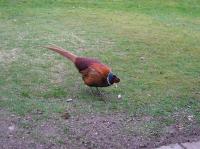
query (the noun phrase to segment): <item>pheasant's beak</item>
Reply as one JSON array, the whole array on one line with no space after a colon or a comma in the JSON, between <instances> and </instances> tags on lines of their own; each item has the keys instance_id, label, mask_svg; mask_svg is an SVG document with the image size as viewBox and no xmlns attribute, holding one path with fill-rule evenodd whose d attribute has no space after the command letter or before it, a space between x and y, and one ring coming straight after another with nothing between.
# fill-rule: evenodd
<instances>
[{"instance_id":1,"label":"pheasant's beak","mask_svg":"<svg viewBox=\"0 0 200 149\"><path fill-rule=\"evenodd\" d=\"M119 83L120 81L120 79L116 77L114 81L114 83Z\"/></svg>"}]
</instances>

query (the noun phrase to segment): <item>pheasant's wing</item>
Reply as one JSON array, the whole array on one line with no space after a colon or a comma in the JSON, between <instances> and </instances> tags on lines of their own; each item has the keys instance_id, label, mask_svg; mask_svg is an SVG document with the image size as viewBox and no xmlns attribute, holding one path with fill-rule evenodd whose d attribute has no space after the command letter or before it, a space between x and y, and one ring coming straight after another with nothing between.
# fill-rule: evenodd
<instances>
[{"instance_id":1,"label":"pheasant's wing","mask_svg":"<svg viewBox=\"0 0 200 149\"><path fill-rule=\"evenodd\" d=\"M103 64L95 63L93 64L89 67L86 69L81 71L82 76L85 83L86 84L90 86L101 86L105 83L109 72L110 72L110 68Z\"/></svg>"},{"instance_id":2,"label":"pheasant's wing","mask_svg":"<svg viewBox=\"0 0 200 149\"><path fill-rule=\"evenodd\" d=\"M96 63L100 63L98 60L90 58L81 57L77 57L75 63L76 68L80 71L84 70L88 68L93 64Z\"/></svg>"},{"instance_id":3,"label":"pheasant's wing","mask_svg":"<svg viewBox=\"0 0 200 149\"><path fill-rule=\"evenodd\" d=\"M90 67L86 69L82 71L81 70L82 77L86 85L92 86L96 86L96 85L101 83L102 81L102 79L100 73L94 69Z\"/></svg>"}]
</instances>

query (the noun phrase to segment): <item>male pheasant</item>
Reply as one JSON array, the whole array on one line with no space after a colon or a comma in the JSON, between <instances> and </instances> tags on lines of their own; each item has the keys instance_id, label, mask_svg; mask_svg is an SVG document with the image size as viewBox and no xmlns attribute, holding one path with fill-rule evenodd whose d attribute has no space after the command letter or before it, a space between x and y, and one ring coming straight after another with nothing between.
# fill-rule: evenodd
<instances>
[{"instance_id":1,"label":"male pheasant","mask_svg":"<svg viewBox=\"0 0 200 149\"><path fill-rule=\"evenodd\" d=\"M51 46L42 46L45 48L49 49L58 53L72 61L82 76L82 78L85 84L91 87L107 87L112 85L115 83L119 83L120 81L120 80L117 76L112 73L111 68L104 64L99 61L99 60L91 58L84 57L80 57L60 47L53 45L49 45Z\"/></svg>"}]
</instances>

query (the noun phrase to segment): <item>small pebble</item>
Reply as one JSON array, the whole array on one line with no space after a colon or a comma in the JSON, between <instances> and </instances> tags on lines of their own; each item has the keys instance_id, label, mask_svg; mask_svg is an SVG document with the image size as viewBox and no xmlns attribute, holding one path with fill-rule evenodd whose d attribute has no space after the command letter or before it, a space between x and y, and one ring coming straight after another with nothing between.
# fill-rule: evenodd
<instances>
[{"instance_id":1,"label":"small pebble","mask_svg":"<svg viewBox=\"0 0 200 149\"><path fill-rule=\"evenodd\" d=\"M122 97L120 93L118 96L118 99L122 99L120 98Z\"/></svg>"},{"instance_id":2,"label":"small pebble","mask_svg":"<svg viewBox=\"0 0 200 149\"><path fill-rule=\"evenodd\" d=\"M71 99L68 99L65 101L69 102L73 100L74 99L69 98Z\"/></svg>"},{"instance_id":3,"label":"small pebble","mask_svg":"<svg viewBox=\"0 0 200 149\"><path fill-rule=\"evenodd\" d=\"M140 60L144 60L145 58L144 57L140 57Z\"/></svg>"},{"instance_id":4,"label":"small pebble","mask_svg":"<svg viewBox=\"0 0 200 149\"><path fill-rule=\"evenodd\" d=\"M193 121L193 115L189 115L188 118L189 121Z\"/></svg>"},{"instance_id":5,"label":"small pebble","mask_svg":"<svg viewBox=\"0 0 200 149\"><path fill-rule=\"evenodd\" d=\"M14 125L10 126L7 128L11 131L12 131L16 128L15 127Z\"/></svg>"},{"instance_id":6,"label":"small pebble","mask_svg":"<svg viewBox=\"0 0 200 149\"><path fill-rule=\"evenodd\" d=\"M146 94L150 97L151 97L151 94Z\"/></svg>"},{"instance_id":7,"label":"small pebble","mask_svg":"<svg viewBox=\"0 0 200 149\"><path fill-rule=\"evenodd\" d=\"M98 133L96 132L93 134L98 135Z\"/></svg>"}]
</instances>

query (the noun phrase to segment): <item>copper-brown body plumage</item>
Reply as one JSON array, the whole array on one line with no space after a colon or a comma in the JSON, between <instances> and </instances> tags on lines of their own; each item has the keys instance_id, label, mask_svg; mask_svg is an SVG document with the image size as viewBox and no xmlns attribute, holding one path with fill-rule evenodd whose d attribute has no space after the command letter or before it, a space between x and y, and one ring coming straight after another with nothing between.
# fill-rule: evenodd
<instances>
[{"instance_id":1,"label":"copper-brown body plumage","mask_svg":"<svg viewBox=\"0 0 200 149\"><path fill-rule=\"evenodd\" d=\"M98 60L92 58L80 57L60 47L53 45L49 46L43 46L62 55L67 58L73 62L80 73L85 84L92 87L106 87L112 85L113 83L117 83L121 80L111 73L111 68L106 65L102 63Z\"/></svg>"}]
</instances>

